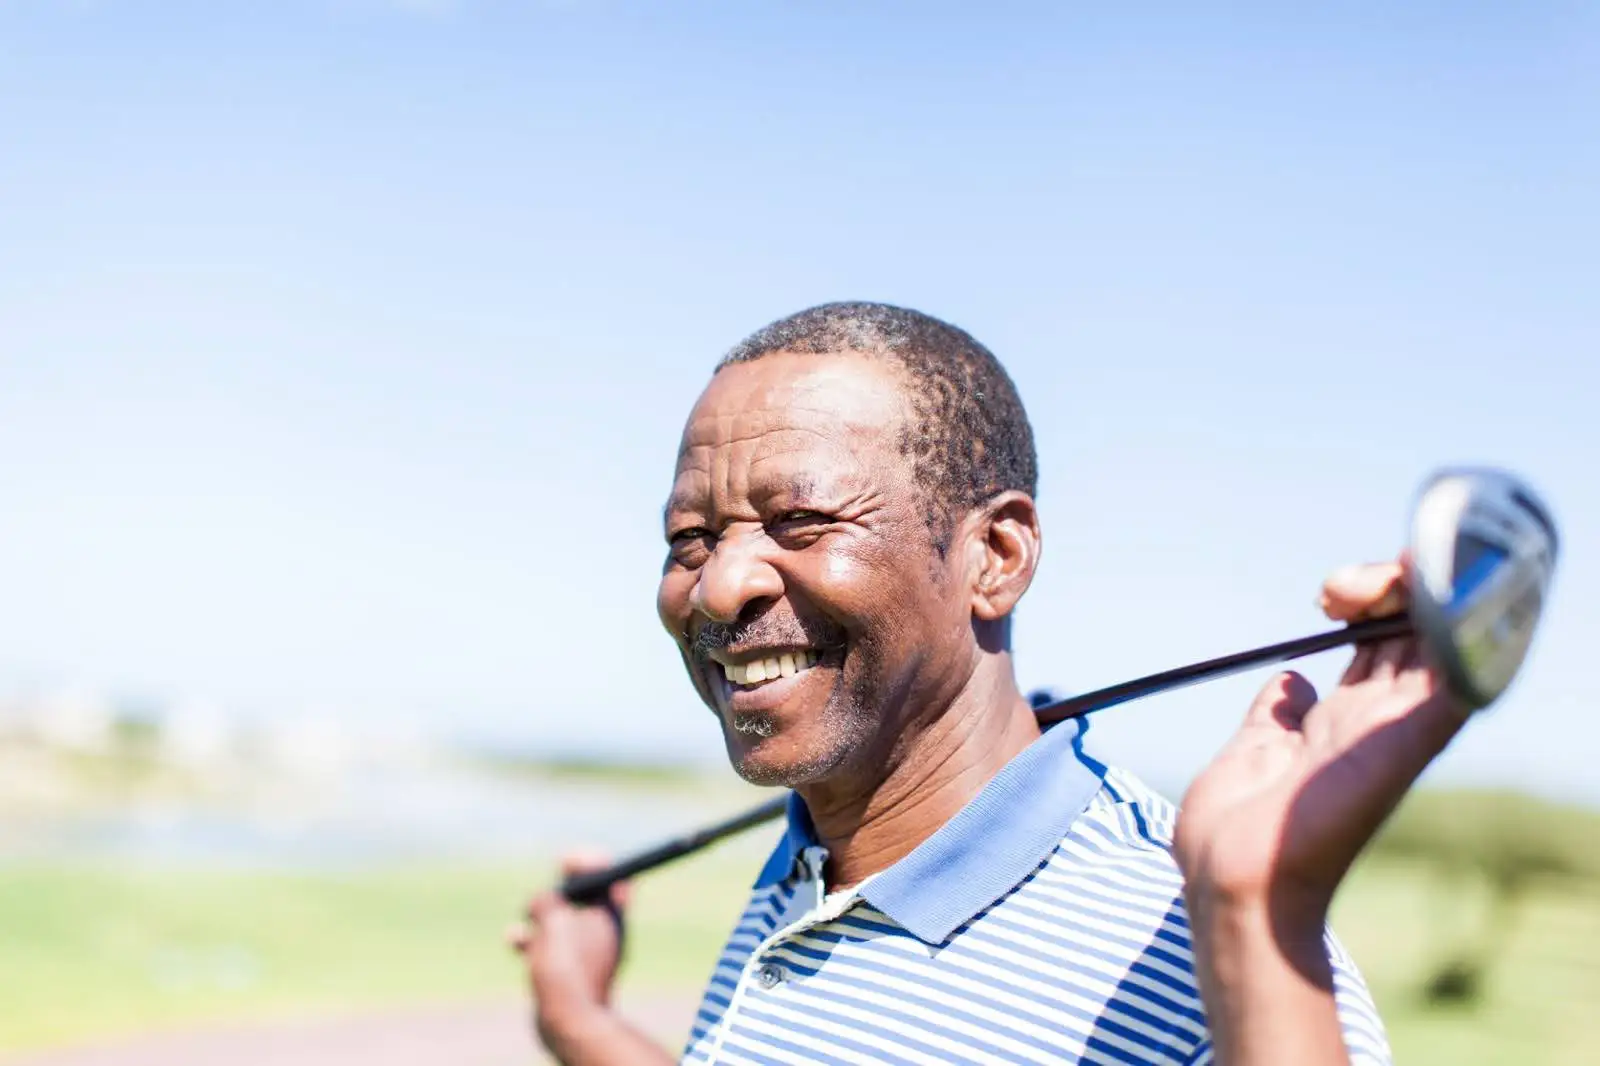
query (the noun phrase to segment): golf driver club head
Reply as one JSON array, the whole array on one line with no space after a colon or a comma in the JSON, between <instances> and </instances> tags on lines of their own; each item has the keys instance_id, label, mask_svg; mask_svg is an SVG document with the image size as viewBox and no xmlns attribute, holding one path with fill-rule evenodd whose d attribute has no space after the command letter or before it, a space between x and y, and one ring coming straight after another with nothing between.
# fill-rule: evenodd
<instances>
[{"instance_id":1,"label":"golf driver club head","mask_svg":"<svg viewBox=\"0 0 1600 1066\"><path fill-rule=\"evenodd\" d=\"M1439 471L1424 484L1414 505L1410 535L1411 575L1411 615L1421 643L1452 694L1474 712L1494 702L1512 682L1529 649L1543 609L1557 556L1558 536L1549 511L1528 486L1503 471L1486 468L1457 468Z\"/></svg>"}]
</instances>

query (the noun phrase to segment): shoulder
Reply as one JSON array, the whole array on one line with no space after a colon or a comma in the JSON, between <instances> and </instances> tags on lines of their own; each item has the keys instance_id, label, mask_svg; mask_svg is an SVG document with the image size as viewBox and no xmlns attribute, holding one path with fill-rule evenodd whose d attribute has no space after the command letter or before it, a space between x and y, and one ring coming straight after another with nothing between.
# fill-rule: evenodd
<instances>
[{"instance_id":1,"label":"shoulder","mask_svg":"<svg viewBox=\"0 0 1600 1066\"><path fill-rule=\"evenodd\" d=\"M1061 901L1071 900L1081 923L1108 945L1120 945L1129 962L1127 982L1198 1004L1189 922L1183 892L1183 880L1171 850L1179 806L1126 770L1106 766L1098 791L1032 879L1037 895ZM1330 927L1324 935L1335 974L1335 994L1353 1063L1386 1064L1392 1060L1382 1020L1358 965Z\"/></svg>"},{"instance_id":2,"label":"shoulder","mask_svg":"<svg viewBox=\"0 0 1600 1066\"><path fill-rule=\"evenodd\" d=\"M1035 876L1047 882L1059 880L1075 895L1087 891L1086 904L1106 893L1127 905L1144 904L1146 909L1164 913L1176 907L1181 911L1183 881L1172 853L1172 841L1178 813L1178 806L1130 773L1110 766L1102 770L1099 786Z\"/></svg>"}]
</instances>

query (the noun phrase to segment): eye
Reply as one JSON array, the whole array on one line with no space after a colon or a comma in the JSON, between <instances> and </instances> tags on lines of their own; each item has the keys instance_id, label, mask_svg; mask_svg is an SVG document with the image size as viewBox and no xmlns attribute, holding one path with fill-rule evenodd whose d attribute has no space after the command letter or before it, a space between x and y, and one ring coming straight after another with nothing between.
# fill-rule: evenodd
<instances>
[{"instance_id":1,"label":"eye","mask_svg":"<svg viewBox=\"0 0 1600 1066\"><path fill-rule=\"evenodd\" d=\"M780 513L768 526L768 534L781 544L793 548L808 546L821 538L833 521L831 517L809 509L795 509Z\"/></svg>"},{"instance_id":2,"label":"eye","mask_svg":"<svg viewBox=\"0 0 1600 1066\"><path fill-rule=\"evenodd\" d=\"M784 512L777 516L774 524L783 526L809 524L829 521L828 517L816 511L801 509L795 509Z\"/></svg>"},{"instance_id":3,"label":"eye","mask_svg":"<svg viewBox=\"0 0 1600 1066\"><path fill-rule=\"evenodd\" d=\"M698 540L712 536L711 532L702 527L691 527L670 533L668 537L669 544L676 544L688 541Z\"/></svg>"},{"instance_id":4,"label":"eye","mask_svg":"<svg viewBox=\"0 0 1600 1066\"><path fill-rule=\"evenodd\" d=\"M702 527L690 527L668 534L669 556L675 564L687 567L697 567L703 564L714 548L715 536L708 530Z\"/></svg>"}]
</instances>

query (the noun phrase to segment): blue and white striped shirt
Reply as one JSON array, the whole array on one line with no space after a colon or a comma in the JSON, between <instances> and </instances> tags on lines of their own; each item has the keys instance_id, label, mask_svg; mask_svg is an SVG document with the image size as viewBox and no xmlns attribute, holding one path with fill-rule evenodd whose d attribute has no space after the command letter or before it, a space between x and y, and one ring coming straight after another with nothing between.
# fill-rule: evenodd
<instances>
[{"instance_id":1,"label":"blue and white striped shirt","mask_svg":"<svg viewBox=\"0 0 1600 1066\"><path fill-rule=\"evenodd\" d=\"M1195 977L1180 875L1169 849L1177 808L1126 772L1106 767L1084 753L1080 722L1058 724L1013 760L960 812L906 857L858 886L828 896L820 873L826 857L798 797L790 798L788 828L766 864L712 975L681 1061L688 1063L1209 1063L1212 1055ZM1336 996L1347 1047L1358 1066L1387 1066L1392 1059L1382 1023L1357 968L1329 932Z\"/></svg>"}]
</instances>

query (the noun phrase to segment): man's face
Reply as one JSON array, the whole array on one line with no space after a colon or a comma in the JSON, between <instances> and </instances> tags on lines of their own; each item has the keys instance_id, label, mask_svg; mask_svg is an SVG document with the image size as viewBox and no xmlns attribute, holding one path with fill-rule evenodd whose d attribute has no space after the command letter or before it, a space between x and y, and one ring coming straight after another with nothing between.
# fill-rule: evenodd
<instances>
[{"instance_id":1,"label":"man's face","mask_svg":"<svg viewBox=\"0 0 1600 1066\"><path fill-rule=\"evenodd\" d=\"M959 691L978 661L959 551L942 558L934 551L923 496L898 445L908 410L895 364L854 354L818 356L780 353L723 369L702 394L686 425L665 518L669 552L658 596L659 617L677 641L695 688L721 721L730 760L739 774L754 783L794 786L885 764L915 712Z\"/></svg>"}]
</instances>

